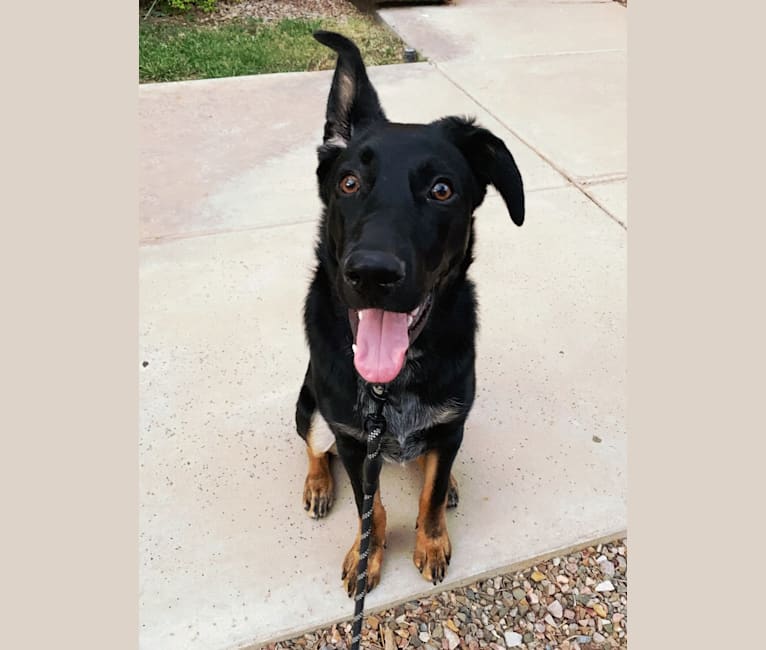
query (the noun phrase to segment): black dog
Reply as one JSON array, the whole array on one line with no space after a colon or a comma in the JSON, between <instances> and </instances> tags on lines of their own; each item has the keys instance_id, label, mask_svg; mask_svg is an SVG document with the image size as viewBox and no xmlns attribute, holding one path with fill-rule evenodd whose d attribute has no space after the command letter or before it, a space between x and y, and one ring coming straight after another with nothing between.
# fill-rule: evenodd
<instances>
[{"instance_id":1,"label":"black dog","mask_svg":"<svg viewBox=\"0 0 766 650\"><path fill-rule=\"evenodd\" d=\"M446 526L445 507L457 504L457 488L450 471L463 437L464 424L475 397L475 358L476 302L474 288L466 273L472 261L473 212L482 202L490 182L502 195L514 224L521 226L525 215L522 179L511 154L500 139L466 119L451 116L425 125L388 122L355 44L339 34L317 31L315 38L339 54L327 105L323 144L318 149L319 194L324 205L316 248L317 265L305 304L305 328L311 356L296 408L297 433L307 442L309 465L304 492L304 506L312 517L323 517L334 501L328 449L333 441L351 481L358 510L362 507L362 466L366 451L362 421L374 408L366 383L387 383L390 399L384 410L388 428L381 447L385 458L402 463L417 459L426 476L419 504L414 563L425 578L434 583L443 580L452 550ZM386 518L378 490L375 499L368 571L368 589L379 581L384 546ZM350 596L355 592L359 535L343 562L343 580ZM312 421L317 408L333 435L324 441Z\"/></svg>"}]
</instances>

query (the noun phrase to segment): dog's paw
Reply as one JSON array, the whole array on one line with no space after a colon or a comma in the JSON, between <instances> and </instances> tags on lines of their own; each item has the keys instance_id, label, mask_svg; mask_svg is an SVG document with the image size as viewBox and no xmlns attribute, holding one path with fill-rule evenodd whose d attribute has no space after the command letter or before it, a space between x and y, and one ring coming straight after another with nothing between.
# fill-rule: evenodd
<instances>
[{"instance_id":1,"label":"dog's paw","mask_svg":"<svg viewBox=\"0 0 766 650\"><path fill-rule=\"evenodd\" d=\"M450 481L447 496L446 508L454 508L458 505L459 501L459 495L458 486L456 481L452 475L450 475Z\"/></svg>"},{"instance_id":2,"label":"dog's paw","mask_svg":"<svg viewBox=\"0 0 766 650\"><path fill-rule=\"evenodd\" d=\"M303 499L304 508L310 517L315 519L325 517L328 513L334 501L334 487L332 477L329 471L318 475L307 475L304 486Z\"/></svg>"},{"instance_id":3,"label":"dog's paw","mask_svg":"<svg viewBox=\"0 0 766 650\"><path fill-rule=\"evenodd\" d=\"M425 579L435 585L444 579L451 557L452 552L450 540L445 528L444 533L436 537L430 537L418 530L413 560L416 567L421 573Z\"/></svg>"},{"instance_id":4,"label":"dog's paw","mask_svg":"<svg viewBox=\"0 0 766 650\"><path fill-rule=\"evenodd\" d=\"M342 577L344 588L350 598L356 594L357 586L357 571L359 559L359 542L357 541L348 552L343 562ZM367 570L367 592L369 592L379 583L384 551L382 546L371 542L368 559Z\"/></svg>"}]
</instances>

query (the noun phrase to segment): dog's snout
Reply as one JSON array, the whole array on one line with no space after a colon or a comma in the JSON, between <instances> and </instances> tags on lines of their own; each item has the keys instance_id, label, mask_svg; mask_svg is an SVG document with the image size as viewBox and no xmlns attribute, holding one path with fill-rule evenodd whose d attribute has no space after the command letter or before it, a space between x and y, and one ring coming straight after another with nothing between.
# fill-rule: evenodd
<instances>
[{"instance_id":1,"label":"dog's snout","mask_svg":"<svg viewBox=\"0 0 766 650\"><path fill-rule=\"evenodd\" d=\"M357 290L372 289L392 289L401 283L405 276L405 263L393 254L379 251L357 251L348 256L344 265L344 276L347 282Z\"/></svg>"}]
</instances>

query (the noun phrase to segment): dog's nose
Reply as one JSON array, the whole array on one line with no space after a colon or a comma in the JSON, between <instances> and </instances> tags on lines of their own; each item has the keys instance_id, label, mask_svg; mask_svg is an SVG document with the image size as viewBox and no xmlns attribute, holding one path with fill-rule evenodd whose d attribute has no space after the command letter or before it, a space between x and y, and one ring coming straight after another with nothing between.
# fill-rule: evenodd
<instances>
[{"instance_id":1,"label":"dog's nose","mask_svg":"<svg viewBox=\"0 0 766 650\"><path fill-rule=\"evenodd\" d=\"M347 258L344 265L344 276L347 282L359 291L366 289L392 289L401 283L405 276L405 263L394 255L389 253L378 251L362 251L352 252Z\"/></svg>"}]
</instances>

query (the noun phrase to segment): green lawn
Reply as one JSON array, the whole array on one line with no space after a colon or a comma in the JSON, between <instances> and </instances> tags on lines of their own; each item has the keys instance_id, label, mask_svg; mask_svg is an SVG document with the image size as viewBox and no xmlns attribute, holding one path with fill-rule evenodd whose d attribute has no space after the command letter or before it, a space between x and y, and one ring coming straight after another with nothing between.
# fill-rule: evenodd
<instances>
[{"instance_id":1,"label":"green lawn","mask_svg":"<svg viewBox=\"0 0 766 650\"><path fill-rule=\"evenodd\" d=\"M359 47L368 66L402 62L403 44L393 33L371 19L354 17L342 21L327 19L286 19L268 24L254 18L217 26L198 24L191 20L184 21L150 20L140 22L139 45L139 73L141 83L221 77L276 72L326 69L334 67L335 53L312 39L312 32L320 28L339 32L353 39Z\"/></svg>"}]
</instances>

